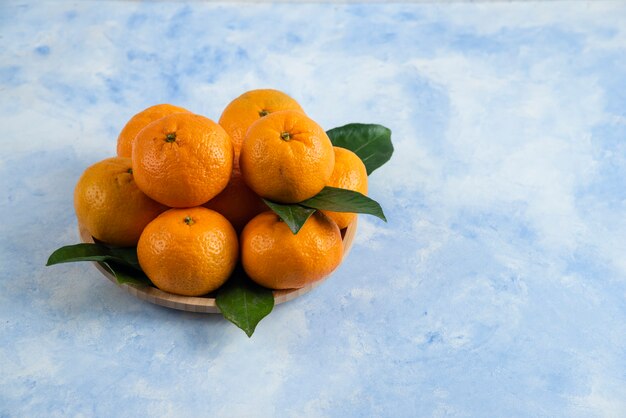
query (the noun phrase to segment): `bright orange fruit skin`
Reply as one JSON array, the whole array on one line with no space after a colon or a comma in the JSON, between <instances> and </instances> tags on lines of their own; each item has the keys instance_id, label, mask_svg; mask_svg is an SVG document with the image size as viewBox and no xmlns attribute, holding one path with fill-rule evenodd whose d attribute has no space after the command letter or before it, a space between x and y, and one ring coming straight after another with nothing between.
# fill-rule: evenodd
<instances>
[{"instance_id":1,"label":"bright orange fruit skin","mask_svg":"<svg viewBox=\"0 0 626 418\"><path fill-rule=\"evenodd\" d=\"M223 127L230 136L233 143L235 155L233 172L230 182L220 194L204 205L221 213L231 222L237 231L241 231L247 222L259 213L268 209L259 196L250 189L243 180L239 166L239 157L241 146L248 128L255 122L266 115L280 110L292 110L304 113L301 107L293 98L282 92L272 89L260 89L249 91L241 95L228 104L224 110L219 120L219 124Z\"/></svg>"},{"instance_id":2,"label":"bright orange fruit skin","mask_svg":"<svg viewBox=\"0 0 626 418\"><path fill-rule=\"evenodd\" d=\"M248 223L241 234L241 253L243 267L250 278L260 285L273 289L285 289L300 288L323 278L330 274L341 262L343 254L343 247L340 230L332 220L319 212L314 213L295 236L289 228L275 213L268 211L257 216Z\"/></svg>"},{"instance_id":3,"label":"bright orange fruit skin","mask_svg":"<svg viewBox=\"0 0 626 418\"><path fill-rule=\"evenodd\" d=\"M152 122L168 115L175 113L190 113L187 109L169 104L159 104L147 108L133 116L127 123L119 134L117 144L117 155L130 158L132 155L132 145L137 134L146 126Z\"/></svg>"},{"instance_id":4,"label":"bright orange fruit skin","mask_svg":"<svg viewBox=\"0 0 626 418\"><path fill-rule=\"evenodd\" d=\"M137 186L131 170L131 158L115 157L103 160L87 168L80 178L74 192L74 205L78 221L98 240L117 246L132 246L136 245L143 229L146 225L167 208L145 195Z\"/></svg>"},{"instance_id":5,"label":"bright orange fruit skin","mask_svg":"<svg viewBox=\"0 0 626 418\"><path fill-rule=\"evenodd\" d=\"M225 216L233 226L237 232L241 232L246 224L256 215L268 209L259 196L252 191L246 184L243 179L239 170L235 168L228 184L222 192L208 202L203 205L208 208L216 211Z\"/></svg>"},{"instance_id":6,"label":"bright orange fruit skin","mask_svg":"<svg viewBox=\"0 0 626 418\"><path fill-rule=\"evenodd\" d=\"M368 191L368 180L366 168L361 159L353 152L344 148L338 147L334 147L335 157L335 163L333 172L327 184L328 186L356 191L366 195ZM354 213L340 212L322 211L328 216L336 222L340 229L346 228L358 215Z\"/></svg>"},{"instance_id":7,"label":"bright orange fruit skin","mask_svg":"<svg viewBox=\"0 0 626 418\"><path fill-rule=\"evenodd\" d=\"M271 113L284 110L291 110L304 112L299 104L292 98L286 94L280 91L272 89L259 89L249 91L241 95L228 104L224 110L219 120L219 124L223 127L230 136L233 142L237 162L242 143L249 127L259 119Z\"/></svg>"},{"instance_id":8,"label":"bright orange fruit skin","mask_svg":"<svg viewBox=\"0 0 626 418\"><path fill-rule=\"evenodd\" d=\"M167 292L187 296L200 296L217 289L228 279L236 264L238 256L238 241L236 232L227 220L217 212L201 207L196 208L172 209L165 212L148 224L141 235L137 248L137 254L141 268L155 285L160 289Z\"/></svg>"},{"instance_id":9,"label":"bright orange fruit skin","mask_svg":"<svg viewBox=\"0 0 626 418\"><path fill-rule=\"evenodd\" d=\"M274 201L284 203L296 203L311 197L318 193L325 186L333 171L335 157L332 144L324 130L316 123L301 112L291 111L279 111L268 115L254 123L248 130L242 146L240 157L240 166L245 182L256 194Z\"/></svg>"},{"instance_id":10,"label":"bright orange fruit skin","mask_svg":"<svg viewBox=\"0 0 626 418\"><path fill-rule=\"evenodd\" d=\"M227 186L233 167L233 148L229 136L218 124L203 116L187 113L179 113L170 115L149 124L137 135L133 147L133 168L138 186L150 197L170 207L193 207L205 203L218 194Z\"/></svg>"}]
</instances>

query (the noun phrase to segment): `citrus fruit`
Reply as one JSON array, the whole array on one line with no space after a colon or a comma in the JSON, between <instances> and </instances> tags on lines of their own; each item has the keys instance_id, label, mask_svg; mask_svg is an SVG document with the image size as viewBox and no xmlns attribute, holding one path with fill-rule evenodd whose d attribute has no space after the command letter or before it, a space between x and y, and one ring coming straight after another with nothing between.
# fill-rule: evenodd
<instances>
[{"instance_id":1,"label":"citrus fruit","mask_svg":"<svg viewBox=\"0 0 626 418\"><path fill-rule=\"evenodd\" d=\"M248 130L241 149L240 164L243 177L250 188L260 196L277 202L288 203L296 203L311 197L321 191L331 176L334 165L334 153L332 143L323 129L315 122L302 113L295 111L279 111L268 115L254 123Z\"/></svg>"},{"instance_id":2,"label":"citrus fruit","mask_svg":"<svg viewBox=\"0 0 626 418\"><path fill-rule=\"evenodd\" d=\"M79 179L74 192L74 206L79 223L85 227L93 237L106 243L118 246L132 246L136 245L143 229L146 225L167 208L147 196L137 187L131 167L131 159L122 157L112 157L99 162L87 168Z\"/></svg>"},{"instance_id":3,"label":"citrus fruit","mask_svg":"<svg viewBox=\"0 0 626 418\"><path fill-rule=\"evenodd\" d=\"M219 120L219 124L225 129L232 139L237 160L241 146L248 128L257 120L273 112L284 110L293 110L303 112L301 106L292 98L286 94L277 90L271 89L258 89L246 92L241 95L228 104L224 110Z\"/></svg>"},{"instance_id":4,"label":"citrus fruit","mask_svg":"<svg viewBox=\"0 0 626 418\"><path fill-rule=\"evenodd\" d=\"M259 213L268 209L257 194L252 191L244 182L239 167L239 155L242 142L249 127L259 119L271 113L282 110L292 110L304 112L298 103L285 93L272 89L259 89L246 92L230 102L224 110L219 120L219 124L223 127L230 136L233 143L235 155L234 162L234 168L230 182L220 194L204 205L221 213L231 222L237 231L241 231L247 222Z\"/></svg>"},{"instance_id":5,"label":"citrus fruit","mask_svg":"<svg viewBox=\"0 0 626 418\"><path fill-rule=\"evenodd\" d=\"M356 191L366 195L368 190L368 181L367 172L364 164L360 158L353 152L344 148L338 147L334 147L335 161L333 172L327 184L328 186ZM345 228L358 216L354 213L322 211L328 216L336 222L340 229Z\"/></svg>"},{"instance_id":6,"label":"citrus fruit","mask_svg":"<svg viewBox=\"0 0 626 418\"><path fill-rule=\"evenodd\" d=\"M189 111L183 108L169 104L159 104L147 108L133 116L126 124L118 136L117 147L117 155L130 158L132 154L132 146L135 136L146 126L152 122L170 114L177 113L190 113Z\"/></svg>"},{"instance_id":7,"label":"citrus fruit","mask_svg":"<svg viewBox=\"0 0 626 418\"><path fill-rule=\"evenodd\" d=\"M259 196L254 193L245 183L238 169L234 169L230 181L224 190L219 194L208 202L203 205L208 208L216 211L225 216L234 227L236 231L240 232L251 219L258 214L268 209Z\"/></svg>"},{"instance_id":8,"label":"citrus fruit","mask_svg":"<svg viewBox=\"0 0 626 418\"><path fill-rule=\"evenodd\" d=\"M141 235L137 248L138 259L142 269L154 284L163 291L186 296L200 296L217 289L227 280L235 267L238 255L238 241L236 233L228 221L217 212L201 207L180 209L170 209L159 216L147 225Z\"/></svg>"},{"instance_id":9,"label":"citrus fruit","mask_svg":"<svg viewBox=\"0 0 626 418\"><path fill-rule=\"evenodd\" d=\"M205 117L189 113L178 113L167 116L149 124L136 137L133 146L133 168L138 186L151 198L171 207L191 207L203 204L218 194L226 187L231 175L233 160L233 147L228 134L216 123Z\"/></svg>"},{"instance_id":10,"label":"citrus fruit","mask_svg":"<svg viewBox=\"0 0 626 418\"><path fill-rule=\"evenodd\" d=\"M319 212L315 212L305 223L297 234L293 234L287 225L275 213L268 211L260 214L251 220L244 229L241 236L241 251L243 267L250 278L260 285L273 289L286 289L299 288L323 278L329 274L340 264L343 253L343 245L339 228L332 220Z\"/></svg>"}]
</instances>

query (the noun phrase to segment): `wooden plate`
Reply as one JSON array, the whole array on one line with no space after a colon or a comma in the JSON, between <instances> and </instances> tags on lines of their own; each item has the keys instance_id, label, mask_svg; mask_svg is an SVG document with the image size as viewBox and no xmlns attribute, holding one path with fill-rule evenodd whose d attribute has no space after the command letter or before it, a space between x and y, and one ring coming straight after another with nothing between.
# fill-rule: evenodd
<instances>
[{"instance_id":1,"label":"wooden plate","mask_svg":"<svg viewBox=\"0 0 626 418\"><path fill-rule=\"evenodd\" d=\"M118 284L116 278L95 261L94 264L99 271L112 282L138 298L152 303L170 308L186 311L205 313L219 313L220 311L215 302L215 298L207 297L190 297L171 294L150 286L145 287L137 286L130 284ZM279 290L274 291L275 304L280 304L291 300L308 292L322 283L326 278L299 289ZM345 258L349 252L354 239L357 227L357 220L355 219L346 229L342 230L344 253L343 257ZM79 234L82 242L87 243L94 243L93 239L87 230L79 224Z\"/></svg>"}]
</instances>

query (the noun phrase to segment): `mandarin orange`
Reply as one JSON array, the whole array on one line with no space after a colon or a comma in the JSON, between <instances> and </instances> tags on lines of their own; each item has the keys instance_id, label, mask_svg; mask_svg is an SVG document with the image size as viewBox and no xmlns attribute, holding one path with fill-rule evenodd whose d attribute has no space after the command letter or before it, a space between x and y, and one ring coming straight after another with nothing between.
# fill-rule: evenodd
<instances>
[{"instance_id":1,"label":"mandarin orange","mask_svg":"<svg viewBox=\"0 0 626 418\"><path fill-rule=\"evenodd\" d=\"M220 213L201 207L180 209L171 209L165 212L148 224L141 235L137 248L137 254L141 268L155 285L161 290L171 293L188 296L200 296L217 289L227 280L236 265L238 254L238 242L237 235L230 223Z\"/></svg>"},{"instance_id":2,"label":"mandarin orange","mask_svg":"<svg viewBox=\"0 0 626 418\"><path fill-rule=\"evenodd\" d=\"M286 94L280 91L272 89L258 89L246 92L241 95L228 104L224 110L219 120L219 124L225 129L232 139L236 157L234 161L238 160L240 149L247 131L250 126L259 119L276 111L289 110L304 112L299 104L292 98Z\"/></svg>"},{"instance_id":3,"label":"mandarin orange","mask_svg":"<svg viewBox=\"0 0 626 418\"><path fill-rule=\"evenodd\" d=\"M132 157L132 145L137 134L146 126L152 122L168 115L175 113L190 113L187 109L169 104L159 104L147 108L133 116L126 124L118 136L117 145L117 155L123 157Z\"/></svg>"},{"instance_id":4,"label":"mandarin orange","mask_svg":"<svg viewBox=\"0 0 626 418\"><path fill-rule=\"evenodd\" d=\"M251 279L263 286L273 289L283 289L300 288L323 278L330 274L341 262L343 254L343 245L340 230L332 220L320 212L315 212L305 223L297 234L293 234L287 225L274 212L268 211L258 215L247 224L241 235L241 256L244 269Z\"/></svg>"},{"instance_id":5,"label":"mandarin orange","mask_svg":"<svg viewBox=\"0 0 626 418\"><path fill-rule=\"evenodd\" d=\"M133 168L138 186L150 197L171 207L191 207L201 205L217 195L226 187L231 175L233 164L233 148L229 136L218 124L203 116L186 113L177 113L165 117L149 124L137 135L133 147Z\"/></svg>"},{"instance_id":6,"label":"mandarin orange","mask_svg":"<svg viewBox=\"0 0 626 418\"><path fill-rule=\"evenodd\" d=\"M241 232L244 227L253 217L262 212L268 210L268 206L263 203L262 199L247 186L238 169L234 169L230 181L224 190L219 194L208 202L203 205L208 208L217 211L229 220L237 232Z\"/></svg>"},{"instance_id":7,"label":"mandarin orange","mask_svg":"<svg viewBox=\"0 0 626 418\"><path fill-rule=\"evenodd\" d=\"M131 158L119 157L112 157L99 162L87 168L80 178L74 192L74 206L79 223L83 225L93 237L106 243L118 246L132 246L136 245L143 229L146 225L167 208L147 196L137 187L131 166Z\"/></svg>"},{"instance_id":8,"label":"mandarin orange","mask_svg":"<svg viewBox=\"0 0 626 418\"><path fill-rule=\"evenodd\" d=\"M241 172L246 183L253 191L262 197L281 203L296 203L311 197L321 191L331 176L335 161L332 143L323 129L315 122L301 112L293 111L279 111L268 115L254 123L248 130L241 149L240 162Z\"/></svg>"},{"instance_id":9,"label":"mandarin orange","mask_svg":"<svg viewBox=\"0 0 626 418\"><path fill-rule=\"evenodd\" d=\"M366 195L368 191L368 181L367 172L364 164L360 158L353 152L344 148L338 147L334 147L335 159L335 163L333 172L327 184L328 186L356 191ZM356 218L357 214L353 213L342 212L322 211L328 216L336 222L340 229L345 228Z\"/></svg>"}]
</instances>

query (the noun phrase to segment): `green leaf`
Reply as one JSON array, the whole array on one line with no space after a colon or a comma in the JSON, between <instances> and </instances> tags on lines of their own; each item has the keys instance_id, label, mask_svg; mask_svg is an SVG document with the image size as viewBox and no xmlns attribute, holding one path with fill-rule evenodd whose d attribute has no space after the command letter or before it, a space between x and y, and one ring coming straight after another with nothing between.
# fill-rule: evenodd
<instances>
[{"instance_id":1,"label":"green leaf","mask_svg":"<svg viewBox=\"0 0 626 418\"><path fill-rule=\"evenodd\" d=\"M380 205L374 200L358 192L345 189L336 188L327 186L323 190L313 197L299 203L300 205L316 209L338 212L349 212L367 214L375 216L386 222L386 218Z\"/></svg>"},{"instance_id":2,"label":"green leaf","mask_svg":"<svg viewBox=\"0 0 626 418\"><path fill-rule=\"evenodd\" d=\"M333 145L351 150L360 157L366 168L368 175L388 161L392 156L394 149L391 140L391 130L381 125L371 124L352 123L344 126L331 129L327 133Z\"/></svg>"},{"instance_id":3,"label":"green leaf","mask_svg":"<svg viewBox=\"0 0 626 418\"><path fill-rule=\"evenodd\" d=\"M288 226L294 234L297 234L301 228L308 219L316 210L308 207L304 207L298 204L282 204L263 199L266 205L276 213Z\"/></svg>"},{"instance_id":4,"label":"green leaf","mask_svg":"<svg viewBox=\"0 0 626 418\"><path fill-rule=\"evenodd\" d=\"M218 291L216 297L216 303L225 318L241 329L250 337L254 332L256 327L261 320L271 312L274 306L274 297L272 291L256 284L249 278L239 265L229 279Z\"/></svg>"},{"instance_id":5,"label":"green leaf","mask_svg":"<svg viewBox=\"0 0 626 418\"><path fill-rule=\"evenodd\" d=\"M48 266L61 263L85 261L95 261L99 262L106 261L113 261L137 270L141 271L138 261L136 252L136 248L132 247L128 248L122 248L110 247L100 244L93 244L84 243L61 247L52 253L49 258L46 265Z\"/></svg>"},{"instance_id":6,"label":"green leaf","mask_svg":"<svg viewBox=\"0 0 626 418\"><path fill-rule=\"evenodd\" d=\"M116 279L118 284L129 284L139 286L153 286L153 284L147 276L142 271L138 271L134 269L126 268L117 263L109 261L104 261L99 263L104 266L110 273L114 275Z\"/></svg>"},{"instance_id":7,"label":"green leaf","mask_svg":"<svg viewBox=\"0 0 626 418\"><path fill-rule=\"evenodd\" d=\"M137 251L136 247L112 247L105 244L103 245L108 248L112 255L117 258L123 260L125 264L130 266L136 270L143 272L141 268L138 260Z\"/></svg>"}]
</instances>

